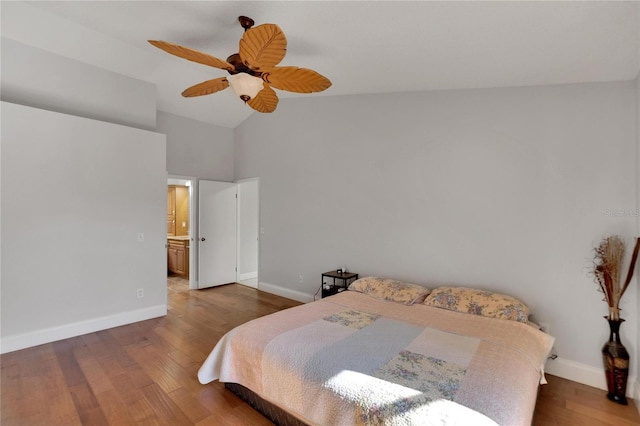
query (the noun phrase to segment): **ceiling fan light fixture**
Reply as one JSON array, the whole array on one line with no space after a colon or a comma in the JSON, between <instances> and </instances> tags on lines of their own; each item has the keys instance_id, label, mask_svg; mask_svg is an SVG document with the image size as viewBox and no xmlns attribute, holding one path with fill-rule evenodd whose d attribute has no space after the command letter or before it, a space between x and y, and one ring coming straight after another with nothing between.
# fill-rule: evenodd
<instances>
[{"instance_id":1,"label":"ceiling fan light fixture","mask_svg":"<svg viewBox=\"0 0 640 426\"><path fill-rule=\"evenodd\" d=\"M246 102L255 97L264 87L263 81L261 78L255 77L243 72L242 72L228 76L229 84L237 95L245 102Z\"/></svg>"}]
</instances>

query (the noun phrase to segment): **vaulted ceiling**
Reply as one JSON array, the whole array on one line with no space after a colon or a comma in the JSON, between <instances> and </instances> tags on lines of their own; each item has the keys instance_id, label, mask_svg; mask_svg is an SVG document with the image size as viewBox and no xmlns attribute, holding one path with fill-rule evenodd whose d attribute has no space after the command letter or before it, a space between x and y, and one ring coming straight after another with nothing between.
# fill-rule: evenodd
<instances>
[{"instance_id":1,"label":"vaulted ceiling","mask_svg":"<svg viewBox=\"0 0 640 426\"><path fill-rule=\"evenodd\" d=\"M231 90L197 98L185 99L179 93L195 83L225 75L224 71L180 59L152 47L146 40L155 39L173 42L223 58L238 51L238 42L243 32L236 18L245 14L260 23L277 23L288 38L288 53L281 64L316 69L334 83L326 92L304 95L278 91L280 99L298 96L332 96L392 92L538 85L629 80L637 76L640 60L640 2L582 1L554 2L530 1L493 2L415 1L235 1L50 1L2 2L2 36L158 85L158 109L225 127L235 127L255 112L236 98Z\"/></svg>"}]
</instances>

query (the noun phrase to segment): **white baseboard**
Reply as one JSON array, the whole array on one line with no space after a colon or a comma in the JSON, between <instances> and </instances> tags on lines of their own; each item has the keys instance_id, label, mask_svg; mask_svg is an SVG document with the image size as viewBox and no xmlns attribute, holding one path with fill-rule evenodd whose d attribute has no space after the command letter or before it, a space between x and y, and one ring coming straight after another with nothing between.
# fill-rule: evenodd
<instances>
[{"instance_id":1,"label":"white baseboard","mask_svg":"<svg viewBox=\"0 0 640 426\"><path fill-rule=\"evenodd\" d=\"M261 281L258 285L258 289L269 293L301 302L306 303L312 302L314 299L312 295L276 285L270 284Z\"/></svg>"},{"instance_id":2,"label":"white baseboard","mask_svg":"<svg viewBox=\"0 0 640 426\"><path fill-rule=\"evenodd\" d=\"M167 315L167 304L150 307L87 320L69 324L53 327L16 335L5 336L0 339L0 353L5 353L56 341L102 330L128 324Z\"/></svg>"},{"instance_id":3,"label":"white baseboard","mask_svg":"<svg viewBox=\"0 0 640 426\"><path fill-rule=\"evenodd\" d=\"M604 368L598 368L558 357L556 360L548 360L545 366L545 372L549 374L601 389L607 390ZM638 401L638 384L635 377L629 377L627 387L627 396Z\"/></svg>"},{"instance_id":4,"label":"white baseboard","mask_svg":"<svg viewBox=\"0 0 640 426\"><path fill-rule=\"evenodd\" d=\"M255 272L251 272L238 274L238 281L248 280L250 279L257 278L258 274L257 275L257 271L253 271Z\"/></svg>"}]
</instances>

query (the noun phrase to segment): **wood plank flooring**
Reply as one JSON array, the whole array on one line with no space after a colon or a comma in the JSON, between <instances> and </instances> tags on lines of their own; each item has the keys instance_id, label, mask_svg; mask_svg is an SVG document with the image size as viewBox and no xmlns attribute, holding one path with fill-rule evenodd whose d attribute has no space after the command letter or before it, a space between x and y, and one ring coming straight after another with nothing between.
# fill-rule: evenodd
<instances>
[{"instance_id":1,"label":"wood plank flooring","mask_svg":"<svg viewBox=\"0 0 640 426\"><path fill-rule=\"evenodd\" d=\"M236 284L189 292L186 280L170 277L168 281L168 316L106 330L10 353L0 356L1 374L0 424L4 426L73 425L265 425L272 424L217 382L204 386L198 383L196 376L199 367L216 342L224 333L238 324L300 303ZM634 406L621 406L607 400L603 391L555 377L548 376L549 385L542 387L533 425L640 425L640 416Z\"/></svg>"}]
</instances>

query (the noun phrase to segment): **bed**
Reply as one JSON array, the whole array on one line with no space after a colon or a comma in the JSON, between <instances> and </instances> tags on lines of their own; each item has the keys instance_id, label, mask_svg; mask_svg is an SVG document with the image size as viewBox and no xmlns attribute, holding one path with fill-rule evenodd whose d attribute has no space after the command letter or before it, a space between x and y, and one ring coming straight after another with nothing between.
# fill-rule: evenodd
<instances>
[{"instance_id":1,"label":"bed","mask_svg":"<svg viewBox=\"0 0 640 426\"><path fill-rule=\"evenodd\" d=\"M234 328L217 343L199 370L197 379L204 384L217 380L235 385L235 390L247 391L269 406L274 406L301 424L316 425L351 425L360 424L393 425L421 424L525 425L531 423L539 384L544 382L543 366L555 339L528 323L529 309L517 299L496 293L459 287L440 287L432 291L421 286L375 277L367 277L352 283L348 290L336 295L259 318Z\"/></svg>"}]
</instances>

